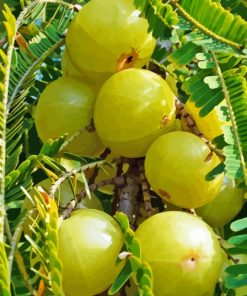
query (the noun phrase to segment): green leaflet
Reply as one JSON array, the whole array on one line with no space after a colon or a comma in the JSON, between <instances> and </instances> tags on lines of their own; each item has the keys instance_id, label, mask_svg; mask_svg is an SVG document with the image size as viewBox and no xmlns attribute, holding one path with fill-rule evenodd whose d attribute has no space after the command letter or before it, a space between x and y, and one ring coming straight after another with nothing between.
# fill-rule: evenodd
<instances>
[{"instance_id":1,"label":"green leaflet","mask_svg":"<svg viewBox=\"0 0 247 296\"><path fill-rule=\"evenodd\" d=\"M6 29L8 40L7 56L1 48L0 53L0 97L0 183L1 187L0 200L0 294L5 296L10 295L10 276L11 270L8 271L8 265L5 248L3 244L3 231L4 203L6 209L17 210L21 207L24 194L21 188L22 187L29 191L32 186L32 174L36 167L37 163L40 159L40 156L31 156L19 165L19 158L23 148L21 144L23 135L27 127L24 123L24 117L27 112L26 103L25 101L30 89L33 87L35 79L35 73L46 58L60 47L63 43L63 35L64 31L74 14L73 6L62 1L58 1L54 4L53 0L38 0L25 7L22 13L16 21L9 8L6 5L3 14L5 18L4 24ZM48 7L50 1L55 8L54 14L47 18L47 25L41 28L39 33L31 39L25 41L27 47L14 47L14 42L16 38L16 32L22 25L34 21L39 18ZM24 282L19 273L19 268L25 269L22 257L19 253L19 258L17 263L18 267L14 266L15 270L15 277L11 278L11 283L15 293L18 295L19 291L27 291L25 284L29 291L33 289ZM61 289L61 269L51 267L51 277L54 284L52 288L54 295L63 295L59 292ZM11 226L21 227L15 214L16 219ZM55 261L56 254L51 258L52 264L56 265ZM54 152L56 149L53 145L50 149L46 149ZM54 250L54 245L49 245L50 249ZM11 241L11 232L7 238ZM49 243L53 243L52 239Z\"/></svg>"},{"instance_id":2,"label":"green leaflet","mask_svg":"<svg viewBox=\"0 0 247 296\"><path fill-rule=\"evenodd\" d=\"M54 199L50 198L46 193L42 194L36 189L35 193L32 197L38 211L38 224L33 228L36 229L32 231L32 238L28 235L25 236L31 245L32 249L31 262L32 260L31 266L39 266L33 269L36 275L43 274L42 279L46 290L51 292L54 295L63 296L62 285L62 279L61 275L62 267L61 263L58 257L58 241L57 237L58 233L58 211L57 206ZM40 277L37 277L38 282Z\"/></svg>"},{"instance_id":3,"label":"green leaflet","mask_svg":"<svg viewBox=\"0 0 247 296\"><path fill-rule=\"evenodd\" d=\"M170 4L166 4L162 2L164 1L158 0L134 0L134 4L143 12L143 14L148 21L149 23L149 31L152 31L153 36L157 38L163 36L164 30L168 27L175 25L178 21L177 13L175 12Z\"/></svg>"},{"instance_id":4,"label":"green leaflet","mask_svg":"<svg viewBox=\"0 0 247 296\"><path fill-rule=\"evenodd\" d=\"M2 80L1 86L0 107L0 294L7 296L11 296L10 288L9 267L4 242L4 223L7 223L4 219L5 215L5 170L6 148L6 123L7 111L8 85L8 74L10 67L10 62L8 58L11 53L11 49L13 46L16 28L16 20L6 3L2 12L4 16L4 25L7 33L7 37L9 45L8 50L7 57L1 49L1 56L3 63L1 68Z\"/></svg>"},{"instance_id":5,"label":"green leaflet","mask_svg":"<svg viewBox=\"0 0 247 296\"><path fill-rule=\"evenodd\" d=\"M185 16L201 30L207 34L220 41L228 44L238 48L245 45L247 36L247 22L239 16L235 16L221 6L220 3L213 2L212 0L196 1L198 0L182 0L180 4L175 3L175 4L183 15Z\"/></svg>"},{"instance_id":6,"label":"green leaflet","mask_svg":"<svg viewBox=\"0 0 247 296\"><path fill-rule=\"evenodd\" d=\"M243 286L247 286L247 266L246 262L242 262L242 264L241 261L236 264L230 266L226 268L225 273L226 271L227 275L225 279L225 284L227 288L238 288ZM236 235L231 237L228 241L232 244L235 244L235 247L233 247L227 250L227 252L234 255L241 254L247 254L246 239L246 235L240 234L241 235ZM235 232L238 232L247 228L247 218L242 218L231 223L231 230Z\"/></svg>"},{"instance_id":7,"label":"green leaflet","mask_svg":"<svg viewBox=\"0 0 247 296\"><path fill-rule=\"evenodd\" d=\"M134 231L130 228L128 219L126 215L121 212L116 212L118 213L114 216L123 231L124 237L125 246L127 251L125 255L126 264L121 272L115 280L112 286L109 291L109 295L114 295L127 281L131 276L135 277L138 284L138 290L141 295L154 296L152 289L153 285L152 272L151 268L148 263L142 261L141 256L141 252L139 243L135 237Z\"/></svg>"}]
</instances>

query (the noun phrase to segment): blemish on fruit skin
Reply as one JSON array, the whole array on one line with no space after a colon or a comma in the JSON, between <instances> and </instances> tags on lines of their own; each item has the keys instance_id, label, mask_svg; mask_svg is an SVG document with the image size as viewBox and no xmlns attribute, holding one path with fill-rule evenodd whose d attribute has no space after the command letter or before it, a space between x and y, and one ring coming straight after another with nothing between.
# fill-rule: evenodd
<instances>
[{"instance_id":1,"label":"blemish on fruit skin","mask_svg":"<svg viewBox=\"0 0 247 296\"><path fill-rule=\"evenodd\" d=\"M181 263L179 264L184 268L192 270L196 269L197 266L200 258L197 254L191 254L183 258Z\"/></svg>"},{"instance_id":2,"label":"blemish on fruit skin","mask_svg":"<svg viewBox=\"0 0 247 296\"><path fill-rule=\"evenodd\" d=\"M161 189L159 189L159 193L160 195L169 199L171 199L171 195L167 192Z\"/></svg>"},{"instance_id":3,"label":"blemish on fruit skin","mask_svg":"<svg viewBox=\"0 0 247 296\"><path fill-rule=\"evenodd\" d=\"M168 116L166 115L164 115L162 119L162 126L166 126L170 120Z\"/></svg>"},{"instance_id":4,"label":"blemish on fruit skin","mask_svg":"<svg viewBox=\"0 0 247 296\"><path fill-rule=\"evenodd\" d=\"M89 132L94 132L95 130L94 122L92 118L88 126L87 125L85 129Z\"/></svg>"},{"instance_id":5,"label":"blemish on fruit skin","mask_svg":"<svg viewBox=\"0 0 247 296\"><path fill-rule=\"evenodd\" d=\"M116 71L118 72L125 69L131 68L133 67L135 63L138 58L138 54L136 50L134 49L132 49L131 53L123 53L118 60L117 63Z\"/></svg>"}]
</instances>

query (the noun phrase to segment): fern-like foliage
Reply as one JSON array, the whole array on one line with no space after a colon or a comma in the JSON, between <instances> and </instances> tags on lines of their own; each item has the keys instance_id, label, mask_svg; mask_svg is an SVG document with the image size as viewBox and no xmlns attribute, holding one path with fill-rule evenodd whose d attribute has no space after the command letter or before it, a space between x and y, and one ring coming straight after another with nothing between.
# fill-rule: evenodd
<instances>
[{"instance_id":1,"label":"fern-like foliage","mask_svg":"<svg viewBox=\"0 0 247 296\"><path fill-rule=\"evenodd\" d=\"M37 214L31 228L32 236L28 235L25 236L32 248L31 255L32 266L31 270L37 275L37 279L39 282L38 291L41 295L48 292L53 295L62 296L64 295L62 290L61 277L61 272L62 268L60 260L58 258L58 209L54 199L52 199L44 192L36 190L36 192L33 197L33 201L37 210Z\"/></svg>"},{"instance_id":2,"label":"fern-like foliage","mask_svg":"<svg viewBox=\"0 0 247 296\"><path fill-rule=\"evenodd\" d=\"M246 94L247 86L244 76L246 72L245 67L236 68L224 71L220 69L231 59L228 56L228 60L225 55L218 55L211 53L211 67L208 69L201 69L197 74L190 78L183 84L183 88L191 97L197 107L201 108L200 115L204 116L214 109L215 106L219 104L225 99L228 108L222 107L222 115L225 121L229 121L229 124L224 127L225 140L227 144L224 149L226 170L229 177L239 179L244 178L247 185L246 158L246 119L247 109Z\"/></svg>"},{"instance_id":3,"label":"fern-like foliage","mask_svg":"<svg viewBox=\"0 0 247 296\"><path fill-rule=\"evenodd\" d=\"M20 40L21 48L14 48L15 64L12 61L10 75L9 94L8 98L7 111L9 115L7 121L7 134L6 139L7 153L6 174L15 168L18 163L18 158L22 150L20 145L21 137L25 129L23 122L24 120L24 116L27 110L25 99L35 81L35 72L46 58L53 52L62 45L64 41L62 37L68 23L73 15L71 7L66 5L62 12L64 15L64 21L60 22L56 19L46 25L44 29L41 29L28 43L19 33L18 37ZM26 21L31 14L31 21L34 21L34 17L38 18L39 14L46 8L48 1L35 1L36 5L33 3L27 7L18 19L18 30L22 23Z\"/></svg>"},{"instance_id":4,"label":"fern-like foliage","mask_svg":"<svg viewBox=\"0 0 247 296\"><path fill-rule=\"evenodd\" d=\"M149 30L152 31L153 35L158 38L162 36L164 31L166 27L170 27L178 22L178 17L176 13L170 4L163 3L163 1L159 0L134 0L134 5L135 3L136 7L140 9L147 20L148 20L149 24Z\"/></svg>"},{"instance_id":5,"label":"fern-like foliage","mask_svg":"<svg viewBox=\"0 0 247 296\"><path fill-rule=\"evenodd\" d=\"M226 161L225 162L227 171L229 176L236 179L241 178L245 179L245 184L247 184L247 173L246 169L247 157L247 137L246 133L247 115L247 103L246 99L247 93L247 85L246 80L244 77L246 73L246 67L237 68L226 71L222 73L219 66L218 68L218 73L220 78L228 108L226 111L226 116L230 118L231 126L225 126L224 129L225 140L228 145L224 148L224 152L226 157Z\"/></svg>"},{"instance_id":6,"label":"fern-like foliage","mask_svg":"<svg viewBox=\"0 0 247 296\"><path fill-rule=\"evenodd\" d=\"M203 31L197 28L194 28L192 23L191 23L183 17L179 16L179 21L177 25L177 29L173 30L179 32L183 39L178 49L173 52L168 58L170 62L174 62L181 65L185 65L196 59L196 54L201 52L203 47L203 50L207 50L220 53L225 53L234 55L236 57L242 58L246 58L246 55L243 54L241 50L234 47L229 44L223 43L218 40L212 36L208 35Z\"/></svg>"},{"instance_id":7,"label":"fern-like foliage","mask_svg":"<svg viewBox=\"0 0 247 296\"><path fill-rule=\"evenodd\" d=\"M15 34L16 26L16 21L10 10L6 4L4 12L3 13L5 18L4 24L6 28L9 45L8 56L0 49L2 61L1 68L3 79L3 83L1 83L0 92L0 292L5 296L11 295L10 292L10 283L8 263L5 250L4 243L4 231L5 223L4 219L5 215L5 169L6 149L6 145L5 141L6 137L6 125L7 111L8 89L8 72L10 68L10 63L9 56L12 54L10 49L14 42L13 38Z\"/></svg>"},{"instance_id":8,"label":"fern-like foliage","mask_svg":"<svg viewBox=\"0 0 247 296\"><path fill-rule=\"evenodd\" d=\"M225 282L226 287L229 288L233 289L245 286L247 286L247 266L246 262L242 262L242 263L239 262L238 264L227 267L226 272L227 274ZM232 247L227 250L229 254L237 255L238 254L247 254L246 241L247 243L247 235L245 234L236 234L229 239L229 241L232 245ZM233 222L231 225L231 230L237 233L238 232L242 231L247 229L247 218L243 218Z\"/></svg>"},{"instance_id":9,"label":"fern-like foliage","mask_svg":"<svg viewBox=\"0 0 247 296\"><path fill-rule=\"evenodd\" d=\"M121 228L124 234L124 240L127 251L122 254L124 260L126 257L126 263L124 267L118 276L110 289L108 293L110 295L114 295L132 276L138 284L138 289L139 295L143 295L154 296L152 289L153 289L153 281L151 268L149 264L141 259L141 251L140 246L138 241L135 237L134 231L130 228L128 219L126 215L119 211L115 216L115 217Z\"/></svg>"},{"instance_id":10,"label":"fern-like foliage","mask_svg":"<svg viewBox=\"0 0 247 296\"><path fill-rule=\"evenodd\" d=\"M1 68L0 66L2 81L0 87L1 94L0 97L0 136L1 140L0 145L0 204L0 279L1 295L10 295L10 278L12 263L12 255L9 259L8 264L4 242L4 223L5 221L5 229L8 229L8 241L12 242L12 227L18 227L18 220L8 226L8 218L4 221L5 211L9 212L21 208L24 194L21 188L25 188L28 192L32 186L32 174L36 169L43 156L31 156L20 164L20 157L23 150L22 144L25 131L25 117L28 110L26 100L27 95L34 85L36 78L36 73L45 59L59 48L64 42L64 32L73 16L74 11L73 6L63 1L45 0L37 0L27 5L16 21L7 5L5 8L4 15L6 20L5 23L8 39L7 55L3 50L0 50L1 62ZM34 23L43 18L45 11L49 12L45 21L33 37L24 38L19 31L22 26L30 22ZM17 249L16 254L19 254L19 259L15 258L19 271L22 275L26 274L22 272L24 264L23 259ZM20 277L16 276L17 282L12 281L13 289L20 284ZM52 287L56 296L59 288ZM24 278L23 285L29 286L28 282ZM50 258L54 264L54 258Z\"/></svg>"},{"instance_id":11,"label":"fern-like foliage","mask_svg":"<svg viewBox=\"0 0 247 296\"><path fill-rule=\"evenodd\" d=\"M212 0L196 1L198 0L182 0L181 2L174 0L172 1L183 16L185 17L198 28L202 31L216 39L224 43L231 45L235 47L240 48L246 45L247 31L247 22L239 16L235 16L221 6L220 3L213 2Z\"/></svg>"},{"instance_id":12,"label":"fern-like foliage","mask_svg":"<svg viewBox=\"0 0 247 296\"><path fill-rule=\"evenodd\" d=\"M22 147L20 144L25 129L24 124L24 117L27 111L25 99L30 89L35 84L35 72L47 57L57 49L64 43L63 36L64 31L73 15L72 7L64 2L65 8L61 9L64 16L64 22L59 21L55 18L42 29L32 38L27 42L23 48L13 48L13 55L11 61L15 55L15 63L12 62L10 72L8 97L7 106L7 114L6 145L7 149L6 176L7 183L6 190L6 194L8 202L12 201L12 198L18 199L18 194L14 195L9 189L16 191L15 187L22 186L28 190L30 183L22 174L17 173L20 169L15 170L19 162L19 156L22 151ZM18 28L31 16L31 19L38 18L40 13L42 13L47 6L47 2L55 2L53 1L35 1L27 7L17 20ZM30 161L30 158L21 165L21 171L24 166L26 175L30 174L32 170L26 163ZM60 6L61 2L56 3ZM21 194L21 190L17 191ZM34 170L35 165L32 166ZM22 183L24 180L25 184Z\"/></svg>"}]
</instances>

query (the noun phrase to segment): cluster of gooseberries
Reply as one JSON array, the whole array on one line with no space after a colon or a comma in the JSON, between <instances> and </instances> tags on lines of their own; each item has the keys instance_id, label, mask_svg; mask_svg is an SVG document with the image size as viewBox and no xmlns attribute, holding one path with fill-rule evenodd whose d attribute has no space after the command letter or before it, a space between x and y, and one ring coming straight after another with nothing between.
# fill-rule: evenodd
<instances>
[{"instance_id":1,"label":"cluster of gooseberries","mask_svg":"<svg viewBox=\"0 0 247 296\"><path fill-rule=\"evenodd\" d=\"M184 122L177 124L175 103L177 98L168 83L162 77L146 68L155 47L156 42L148 30L148 23L134 6L132 0L92 0L84 5L70 25L66 37L66 46L62 59L63 77L49 84L39 99L35 113L35 122L38 134L42 141L62 136L67 133L70 138L65 150L77 154L90 157L99 156L106 147L117 157L129 160L140 159L144 160L145 174L151 190L165 202L181 208L196 209L196 214L202 218L180 211L166 211L148 218L135 231L141 246L143 259L151 265L154 276L154 296L193 296L214 295L214 289L220 273L222 262L222 253L217 237L213 231L203 220L213 227L222 226L235 217L243 206L243 193L233 181L227 179L222 173L210 181L205 178L209 172L221 162L219 158L201 138L190 132ZM120 227L112 217L102 211L99 202L95 202L82 203L61 225L59 231L59 256L63 264L63 286L65 295L77 296L78 295L91 296L101 293L111 285L125 262L115 263L123 245L123 237ZM197 109L190 100L185 107L209 141L222 133L222 124L214 110L201 120ZM72 198L69 193L69 189L65 185L61 190L62 205L66 206ZM219 214L218 209L223 206L227 208ZM49 182L41 185L49 188ZM116 173L116 167L111 169Z\"/></svg>"}]
</instances>

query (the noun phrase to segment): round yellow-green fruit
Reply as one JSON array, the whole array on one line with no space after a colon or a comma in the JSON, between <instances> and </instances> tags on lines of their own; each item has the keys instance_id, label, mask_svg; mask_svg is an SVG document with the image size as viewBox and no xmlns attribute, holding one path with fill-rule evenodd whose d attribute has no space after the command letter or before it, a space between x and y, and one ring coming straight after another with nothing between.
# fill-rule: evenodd
<instances>
[{"instance_id":1,"label":"round yellow-green fruit","mask_svg":"<svg viewBox=\"0 0 247 296\"><path fill-rule=\"evenodd\" d=\"M220 190L223 180L223 173L219 175L214 179L210 181L206 180L207 174L220 163L219 159L200 138L191 133L179 131L175 131L161 136L152 144L147 153L145 160L145 170L146 176L152 188L160 197L177 206L184 208L196 208L204 205L214 199Z\"/></svg>"},{"instance_id":2,"label":"round yellow-green fruit","mask_svg":"<svg viewBox=\"0 0 247 296\"><path fill-rule=\"evenodd\" d=\"M34 116L36 128L39 136L43 142L52 138L58 138L68 132L68 138L82 130L79 136L70 143L65 149L65 150L76 154L88 156L93 156L101 152L104 147L99 138L95 130L93 132L90 125L92 120L94 104L95 104L95 95L91 88L77 79L69 78L60 78L52 82L45 88L38 101Z\"/></svg>"},{"instance_id":3,"label":"round yellow-green fruit","mask_svg":"<svg viewBox=\"0 0 247 296\"><path fill-rule=\"evenodd\" d=\"M190 99L186 102L185 107L186 111L190 114L195 122L197 127L202 134L208 139L211 141L216 137L217 137L223 134L223 126L230 123L225 122L221 119L217 110L217 108L215 108L205 116L203 117L202 118L199 114L200 110L201 109L196 107L194 102ZM187 124L183 122L183 126L187 129L186 125ZM224 102L219 105L221 106L225 104Z\"/></svg>"},{"instance_id":4,"label":"round yellow-green fruit","mask_svg":"<svg viewBox=\"0 0 247 296\"><path fill-rule=\"evenodd\" d=\"M203 220L213 227L220 227L228 223L239 213L243 206L244 202L244 193L243 189L237 187L234 180L230 179L225 176L224 181L221 187L220 191L217 195L211 202L207 204L202 207L196 209L196 213L203 218Z\"/></svg>"},{"instance_id":5,"label":"round yellow-green fruit","mask_svg":"<svg viewBox=\"0 0 247 296\"><path fill-rule=\"evenodd\" d=\"M91 87L94 91L96 93L97 93L103 84L111 75L111 73L95 72L84 70L77 69L76 66L71 61L69 57L66 49L65 49L62 56L62 67L63 77L70 77L75 78L83 83L85 83Z\"/></svg>"},{"instance_id":6,"label":"round yellow-green fruit","mask_svg":"<svg viewBox=\"0 0 247 296\"><path fill-rule=\"evenodd\" d=\"M200 219L190 214L183 212L171 211L157 214L146 220L139 226L135 233L141 247L142 259L150 264L153 272L154 296L214 296L214 289L220 274L222 262L222 255L221 248L216 235L208 225Z\"/></svg>"},{"instance_id":7,"label":"round yellow-green fruit","mask_svg":"<svg viewBox=\"0 0 247 296\"><path fill-rule=\"evenodd\" d=\"M76 68L81 71L112 73L127 67L136 67L140 68L146 64L153 52L156 43L151 33L148 33L148 23L146 19L140 16L141 12L135 8L132 0L92 0L84 5L70 25L66 37L66 46L69 57Z\"/></svg>"},{"instance_id":8,"label":"round yellow-green fruit","mask_svg":"<svg viewBox=\"0 0 247 296\"><path fill-rule=\"evenodd\" d=\"M112 152L118 155L129 157L141 157L145 155L149 147L154 140L162 134L175 129L175 96L166 82L158 75L150 71L142 69L127 69L115 74L105 82L98 94L94 111L94 121L97 132L103 144L111 149Z\"/></svg>"},{"instance_id":9,"label":"round yellow-green fruit","mask_svg":"<svg viewBox=\"0 0 247 296\"><path fill-rule=\"evenodd\" d=\"M59 229L58 236L58 255L63 264L62 278L62 282L65 295L74 296L90 296L99 294L105 290L111 285L123 266L122 262L119 264L115 263L121 250L123 243L123 234L117 222L109 215L101 211L93 209L82 209L73 212L70 218L63 221Z\"/></svg>"}]
</instances>

